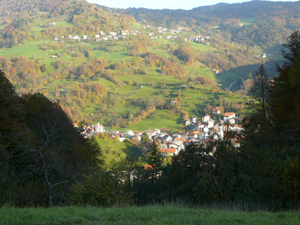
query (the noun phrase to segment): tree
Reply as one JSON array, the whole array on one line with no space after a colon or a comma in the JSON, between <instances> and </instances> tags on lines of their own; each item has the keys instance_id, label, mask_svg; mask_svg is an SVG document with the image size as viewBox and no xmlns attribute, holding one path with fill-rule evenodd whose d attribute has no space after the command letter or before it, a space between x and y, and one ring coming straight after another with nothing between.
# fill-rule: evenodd
<instances>
[{"instance_id":1,"label":"tree","mask_svg":"<svg viewBox=\"0 0 300 225\"><path fill-rule=\"evenodd\" d=\"M78 181L85 175L95 170L99 170L102 162L99 158L101 152L97 143L93 140L89 140L80 135L79 131L73 127L70 120L58 104L49 100L41 94L32 94L24 95L21 98L16 95L10 83L1 71L0 78L0 87L2 92L0 98L0 155L2 156L0 160L0 180L2 175L9 175L9 183L16 183L13 202L17 205L26 205L30 202L35 205L43 205L52 206L61 202L64 194L72 185ZM12 173L7 173L7 169L11 169ZM0 191L2 194L2 187Z\"/></svg>"},{"instance_id":2,"label":"tree","mask_svg":"<svg viewBox=\"0 0 300 225\"><path fill-rule=\"evenodd\" d=\"M267 105L269 98L268 91L269 93L270 87L270 80L265 70L263 65L261 65L257 73L252 87L250 91L250 95L256 100L257 100L258 104L255 104L256 111L261 113L263 121L266 121L267 119L267 114L268 108L267 110Z\"/></svg>"},{"instance_id":3,"label":"tree","mask_svg":"<svg viewBox=\"0 0 300 225\"><path fill-rule=\"evenodd\" d=\"M149 138L147 134L148 133L143 132L145 133L142 133L141 139L142 143L146 143L150 142Z\"/></svg>"},{"instance_id":4,"label":"tree","mask_svg":"<svg viewBox=\"0 0 300 225\"><path fill-rule=\"evenodd\" d=\"M160 144L156 138L152 143L150 150L149 156L148 159L148 164L152 166L153 167L155 171L160 169L163 162L162 156L160 150Z\"/></svg>"}]
</instances>

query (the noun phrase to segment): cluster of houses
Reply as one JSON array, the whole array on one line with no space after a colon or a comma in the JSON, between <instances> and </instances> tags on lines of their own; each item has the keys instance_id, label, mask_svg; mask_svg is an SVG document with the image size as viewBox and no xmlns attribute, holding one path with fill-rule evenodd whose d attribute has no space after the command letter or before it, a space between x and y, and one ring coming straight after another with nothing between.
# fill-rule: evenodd
<instances>
[{"instance_id":1,"label":"cluster of houses","mask_svg":"<svg viewBox=\"0 0 300 225\"><path fill-rule=\"evenodd\" d=\"M94 40L96 42L104 40L105 41L110 40L114 40L125 39L126 35L131 35L129 34L136 35L141 32L137 31L127 31L129 30L122 31L124 30L117 32L112 31L110 32L105 33L107 32L100 31L100 33L93 36L94 37L89 37L86 35L81 36L75 35L76 36L70 35L68 36L69 39L74 40L81 40L92 41ZM61 38L55 37L54 40L56 41L60 41L58 40L63 39L68 38L65 36L61 36Z\"/></svg>"},{"instance_id":2,"label":"cluster of houses","mask_svg":"<svg viewBox=\"0 0 300 225\"><path fill-rule=\"evenodd\" d=\"M205 145L215 140L224 139L225 133L228 131L233 131L239 133L244 130L242 126L235 124L235 113L231 112L225 112L222 120L215 122L208 113L200 119L194 116L188 119L185 123L188 131L183 131L173 134L168 134L168 129L156 129L152 130L150 129L143 131L137 131L127 130L123 132L115 131L105 131L104 126L98 123L83 126L81 132L87 138L98 135L98 134L107 133L112 137L117 138L121 143L127 139L130 140L142 141L142 137L143 133L146 133L150 141L144 145L146 150L150 150L153 140L155 139L159 141L161 148L161 153L164 157L177 155L181 151L185 150L185 147L192 143L196 143ZM220 115L220 108L218 106L212 110L212 115ZM239 141L236 137L231 139L234 146L239 148ZM74 124L72 125L76 127L78 125Z\"/></svg>"},{"instance_id":3,"label":"cluster of houses","mask_svg":"<svg viewBox=\"0 0 300 225\"><path fill-rule=\"evenodd\" d=\"M206 37L199 35L200 36L189 37L184 40L187 41L199 43L203 43L204 41L208 41L210 38L210 36L206 36ZM209 43L205 43L208 45L209 45Z\"/></svg>"},{"instance_id":4,"label":"cluster of houses","mask_svg":"<svg viewBox=\"0 0 300 225\"><path fill-rule=\"evenodd\" d=\"M228 131L234 131L238 133L243 131L243 126L235 124L235 113L231 112L227 112L223 115L223 119L216 123L209 114L205 115L201 120L194 116L188 119L185 124L189 131L179 132L171 135L167 133L166 129L156 129L152 130L150 129L143 131L145 132L128 130L124 132L113 131L109 132L112 137L117 137L121 143L122 142L127 139L141 141L142 139L142 134L146 133L148 137L151 141L145 145L146 150L151 148L152 140L156 139L159 141L161 148L161 154L164 156L172 156L176 155L181 151L185 149L185 147L193 143L205 144L214 141L212 140L224 139L224 134ZM218 106L212 110L212 114L216 115L220 115L220 110ZM235 147L239 147L239 141L235 138L231 140Z\"/></svg>"},{"instance_id":5,"label":"cluster of houses","mask_svg":"<svg viewBox=\"0 0 300 225\"><path fill-rule=\"evenodd\" d=\"M101 41L114 40L125 39L127 34L128 35L136 35L140 33L140 31L136 31L122 30L123 31L115 32L114 31L108 32L100 31L100 33L95 35L96 36L90 37L86 36L86 35L80 36L74 35L76 36L70 35L68 37L69 39L76 40L86 40L98 42ZM158 27L157 29L159 34L166 34L166 32L173 34L179 33L186 28L182 28L172 29L168 30L167 28ZM162 36L160 35L156 35L153 33L148 33L148 36L152 38L150 39L162 38ZM177 36L173 36L169 35L165 37L168 38L166 39L172 40L177 38ZM55 41L59 41L60 39L64 39L67 37L65 36L61 36L60 38L56 37L54 39ZM147 25L142 27L145 29L146 28L151 28L149 27L151 26ZM51 26L55 25L55 23L50 23Z\"/></svg>"}]
</instances>

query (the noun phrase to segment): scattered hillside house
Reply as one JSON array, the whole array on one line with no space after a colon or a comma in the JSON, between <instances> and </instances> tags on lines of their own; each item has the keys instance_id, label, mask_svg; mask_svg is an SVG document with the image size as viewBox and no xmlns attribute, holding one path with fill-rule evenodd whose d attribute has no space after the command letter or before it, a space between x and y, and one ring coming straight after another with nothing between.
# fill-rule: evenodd
<instances>
[{"instance_id":1,"label":"scattered hillside house","mask_svg":"<svg viewBox=\"0 0 300 225\"><path fill-rule=\"evenodd\" d=\"M80 37L78 36L74 36L73 39L76 40L80 40Z\"/></svg>"},{"instance_id":2,"label":"scattered hillside house","mask_svg":"<svg viewBox=\"0 0 300 225\"><path fill-rule=\"evenodd\" d=\"M176 100L172 100L171 103L171 105L177 106L175 105L180 105L180 102Z\"/></svg>"},{"instance_id":3,"label":"scattered hillside house","mask_svg":"<svg viewBox=\"0 0 300 225\"><path fill-rule=\"evenodd\" d=\"M173 141L173 139L170 135L166 135L162 138L164 142Z\"/></svg>"},{"instance_id":4,"label":"scattered hillside house","mask_svg":"<svg viewBox=\"0 0 300 225\"><path fill-rule=\"evenodd\" d=\"M232 130L238 132L238 133L244 130L245 129L241 126L243 125L234 125L236 126L232 127Z\"/></svg>"},{"instance_id":5,"label":"scattered hillside house","mask_svg":"<svg viewBox=\"0 0 300 225\"><path fill-rule=\"evenodd\" d=\"M192 124L192 123L189 118L185 123L186 126L188 126Z\"/></svg>"},{"instance_id":6,"label":"scattered hillside house","mask_svg":"<svg viewBox=\"0 0 300 225\"><path fill-rule=\"evenodd\" d=\"M220 114L220 107L216 107L212 109L212 113L213 115L217 115Z\"/></svg>"},{"instance_id":7,"label":"scattered hillside house","mask_svg":"<svg viewBox=\"0 0 300 225\"><path fill-rule=\"evenodd\" d=\"M155 168L151 165L144 165L144 170L149 171L149 170L153 170Z\"/></svg>"},{"instance_id":8,"label":"scattered hillside house","mask_svg":"<svg viewBox=\"0 0 300 225\"><path fill-rule=\"evenodd\" d=\"M254 104L255 100L253 99L248 99L248 104Z\"/></svg>"},{"instance_id":9,"label":"scattered hillside house","mask_svg":"<svg viewBox=\"0 0 300 225\"><path fill-rule=\"evenodd\" d=\"M57 24L54 22L50 23L49 22L49 26L55 26Z\"/></svg>"},{"instance_id":10,"label":"scattered hillside house","mask_svg":"<svg viewBox=\"0 0 300 225\"><path fill-rule=\"evenodd\" d=\"M209 128L213 128L214 126L214 120L210 119L208 122L207 128L208 127Z\"/></svg>"},{"instance_id":11,"label":"scattered hillside house","mask_svg":"<svg viewBox=\"0 0 300 225\"><path fill-rule=\"evenodd\" d=\"M55 37L54 39L55 41L59 41L59 38Z\"/></svg>"},{"instance_id":12,"label":"scattered hillside house","mask_svg":"<svg viewBox=\"0 0 300 225\"><path fill-rule=\"evenodd\" d=\"M234 108L239 109L243 109L244 106L242 104L238 104L234 106L236 107Z\"/></svg>"},{"instance_id":13,"label":"scattered hillside house","mask_svg":"<svg viewBox=\"0 0 300 225\"><path fill-rule=\"evenodd\" d=\"M199 119L198 121L198 118L193 116L193 117L190 118L191 122L195 124L198 123Z\"/></svg>"},{"instance_id":14,"label":"scattered hillside house","mask_svg":"<svg viewBox=\"0 0 300 225\"><path fill-rule=\"evenodd\" d=\"M164 157L169 156L173 156L177 154L178 154L178 150L174 148L164 148L160 150L161 153Z\"/></svg>"},{"instance_id":15,"label":"scattered hillside house","mask_svg":"<svg viewBox=\"0 0 300 225\"><path fill-rule=\"evenodd\" d=\"M203 129L205 125L201 123L199 123L195 125L195 128L198 129Z\"/></svg>"},{"instance_id":16,"label":"scattered hillside house","mask_svg":"<svg viewBox=\"0 0 300 225\"><path fill-rule=\"evenodd\" d=\"M58 97L60 97L60 92L55 92L55 96Z\"/></svg>"},{"instance_id":17,"label":"scattered hillside house","mask_svg":"<svg viewBox=\"0 0 300 225\"><path fill-rule=\"evenodd\" d=\"M87 38L87 36L83 36L83 39L86 40Z\"/></svg>"},{"instance_id":18,"label":"scattered hillside house","mask_svg":"<svg viewBox=\"0 0 300 225\"><path fill-rule=\"evenodd\" d=\"M160 134L161 133L160 129L155 129L154 132L156 134Z\"/></svg>"},{"instance_id":19,"label":"scattered hillside house","mask_svg":"<svg viewBox=\"0 0 300 225\"><path fill-rule=\"evenodd\" d=\"M125 137L129 137L127 138L132 137L134 136L134 134L132 130L126 130L124 133Z\"/></svg>"},{"instance_id":20,"label":"scattered hillside house","mask_svg":"<svg viewBox=\"0 0 300 225\"><path fill-rule=\"evenodd\" d=\"M231 124L235 123L235 113L231 112L226 112L224 115L224 122L229 122Z\"/></svg>"},{"instance_id":21,"label":"scattered hillside house","mask_svg":"<svg viewBox=\"0 0 300 225\"><path fill-rule=\"evenodd\" d=\"M179 134L174 134L173 133L172 138L181 138L181 135Z\"/></svg>"},{"instance_id":22,"label":"scattered hillside house","mask_svg":"<svg viewBox=\"0 0 300 225\"><path fill-rule=\"evenodd\" d=\"M153 130L147 129L149 130L145 130L145 132L148 136L149 138L153 138L151 137L155 135L155 134Z\"/></svg>"},{"instance_id":23,"label":"scattered hillside house","mask_svg":"<svg viewBox=\"0 0 300 225\"><path fill-rule=\"evenodd\" d=\"M105 129L104 131L104 126L102 124L96 123L97 124L92 124L91 127L94 128L95 132L102 133L100 134L104 133Z\"/></svg>"},{"instance_id":24,"label":"scattered hillside house","mask_svg":"<svg viewBox=\"0 0 300 225\"><path fill-rule=\"evenodd\" d=\"M109 36L110 35L114 36L117 35L117 33L112 31L113 32L109 32Z\"/></svg>"},{"instance_id":25,"label":"scattered hillside house","mask_svg":"<svg viewBox=\"0 0 300 225\"><path fill-rule=\"evenodd\" d=\"M183 89L187 89L187 85L182 85L181 88Z\"/></svg>"},{"instance_id":26,"label":"scattered hillside house","mask_svg":"<svg viewBox=\"0 0 300 225\"><path fill-rule=\"evenodd\" d=\"M104 35L106 34L102 31L100 31L100 35Z\"/></svg>"},{"instance_id":27,"label":"scattered hillside house","mask_svg":"<svg viewBox=\"0 0 300 225\"><path fill-rule=\"evenodd\" d=\"M54 55L50 57L53 59L57 59L57 57L58 56Z\"/></svg>"},{"instance_id":28,"label":"scattered hillside house","mask_svg":"<svg viewBox=\"0 0 300 225\"><path fill-rule=\"evenodd\" d=\"M203 124L204 123L208 123L211 119L210 115L208 114L206 114L202 119Z\"/></svg>"}]
</instances>

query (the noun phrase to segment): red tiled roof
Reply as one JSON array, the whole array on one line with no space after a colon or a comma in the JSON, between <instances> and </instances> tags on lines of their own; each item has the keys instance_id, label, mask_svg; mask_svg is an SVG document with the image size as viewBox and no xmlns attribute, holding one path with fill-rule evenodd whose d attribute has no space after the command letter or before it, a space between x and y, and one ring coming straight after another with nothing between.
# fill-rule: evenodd
<instances>
[{"instance_id":1,"label":"red tiled roof","mask_svg":"<svg viewBox=\"0 0 300 225\"><path fill-rule=\"evenodd\" d=\"M186 139L184 138L176 138L173 140L176 140L186 142Z\"/></svg>"},{"instance_id":2,"label":"red tiled roof","mask_svg":"<svg viewBox=\"0 0 300 225\"><path fill-rule=\"evenodd\" d=\"M235 113L231 112L227 112L223 115L226 117L235 115Z\"/></svg>"},{"instance_id":3,"label":"red tiled roof","mask_svg":"<svg viewBox=\"0 0 300 225\"><path fill-rule=\"evenodd\" d=\"M144 170L151 170L155 168L151 165L144 165Z\"/></svg>"},{"instance_id":4,"label":"red tiled roof","mask_svg":"<svg viewBox=\"0 0 300 225\"><path fill-rule=\"evenodd\" d=\"M163 153L175 153L176 151L176 149L174 148L169 149L171 148L164 149L166 148L160 150L162 154Z\"/></svg>"},{"instance_id":5,"label":"red tiled roof","mask_svg":"<svg viewBox=\"0 0 300 225\"><path fill-rule=\"evenodd\" d=\"M220 109L220 107L215 107L213 110L213 112L218 112Z\"/></svg>"}]
</instances>

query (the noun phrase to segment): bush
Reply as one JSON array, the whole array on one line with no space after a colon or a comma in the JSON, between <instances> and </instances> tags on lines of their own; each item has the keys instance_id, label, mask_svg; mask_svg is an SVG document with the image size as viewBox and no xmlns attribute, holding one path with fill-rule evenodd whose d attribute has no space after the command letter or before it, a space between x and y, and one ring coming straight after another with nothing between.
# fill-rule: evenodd
<instances>
[{"instance_id":1,"label":"bush","mask_svg":"<svg viewBox=\"0 0 300 225\"><path fill-rule=\"evenodd\" d=\"M118 182L119 180L109 173L100 171L102 172L97 172L87 177L83 181L76 183L70 191L70 193L67 198L67 201L72 204L79 205L84 205L105 206L103 207L111 206L116 203L125 203L129 202L130 198L127 194L124 194L124 186Z\"/></svg>"}]
</instances>

